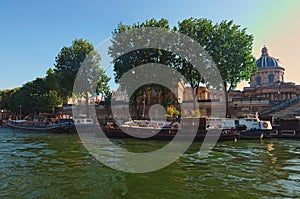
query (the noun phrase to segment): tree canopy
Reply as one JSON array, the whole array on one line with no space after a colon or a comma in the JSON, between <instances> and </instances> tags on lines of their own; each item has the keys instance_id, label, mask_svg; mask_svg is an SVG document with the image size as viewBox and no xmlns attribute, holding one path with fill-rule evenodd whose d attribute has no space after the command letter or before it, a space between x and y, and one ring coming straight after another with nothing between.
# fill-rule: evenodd
<instances>
[{"instance_id":1,"label":"tree canopy","mask_svg":"<svg viewBox=\"0 0 300 199\"><path fill-rule=\"evenodd\" d=\"M173 31L178 31L188 36L200 44L214 62L218 69L222 78L222 82L220 86L224 88L227 96L230 90L236 87L239 82L249 79L251 74L255 69L255 59L252 54L252 49L253 35L247 34L246 29L236 24L232 21L224 21L214 24L211 20L200 18L201 19L190 18L179 22L177 27L172 28ZM114 59L115 82L118 82L124 73L133 68L146 63L160 63L176 69L182 74L195 92L193 97L197 96L198 88L201 83L206 84L209 89L213 82L207 82L203 76L197 70L185 57L181 57L171 52L158 49L140 49L124 54L129 45L133 46L139 44L120 39L115 35L135 29L147 27L162 27L171 30L167 19L158 20L152 19L141 23L130 25L119 24L113 33L112 47L110 49L110 53ZM174 45L180 46L180 39L174 38ZM217 71L208 71L210 73Z\"/></svg>"},{"instance_id":2,"label":"tree canopy","mask_svg":"<svg viewBox=\"0 0 300 199\"><path fill-rule=\"evenodd\" d=\"M54 108L61 104L62 100L57 91L53 89L51 84L48 81L47 77L43 78L37 78L33 81L29 82L25 84L17 90L11 90L12 94L9 98L8 103L4 107L11 110L16 113L19 113L20 109L22 109L22 113L26 114L44 112L53 112Z\"/></svg>"},{"instance_id":3,"label":"tree canopy","mask_svg":"<svg viewBox=\"0 0 300 199\"><path fill-rule=\"evenodd\" d=\"M13 111L15 113L19 113L21 107L23 114L30 114L42 112L53 112L58 105L62 104L63 100L67 100L72 95L75 78L78 73L81 87L76 88L77 94L89 98L91 93L95 95L101 94L104 98L106 95L111 96L108 84L110 78L106 75L104 70L100 68L100 56L94 48L92 44L82 39L77 39L73 41L72 46L68 47L63 47L55 60L55 66L54 70L51 68L47 70L45 78L37 78L33 81L26 83L22 87L14 89L0 91L0 107ZM93 92L89 90L93 82ZM89 91L89 96L85 95L84 91Z\"/></svg>"},{"instance_id":4,"label":"tree canopy","mask_svg":"<svg viewBox=\"0 0 300 199\"><path fill-rule=\"evenodd\" d=\"M205 19L200 19L190 18L178 23L179 25L179 31L189 36L200 43L200 44L208 53L212 58L218 69L222 78L222 85L226 93L226 109L228 109L228 93L237 86L237 84L244 80L248 80L252 72L256 70L255 63L255 59L252 52L253 35L248 35L245 28L241 28L241 26L236 24L232 21L223 21L219 23L213 24L212 21ZM197 79L201 81L199 77L193 75L191 79L195 81ZM206 86L209 87L209 82Z\"/></svg>"},{"instance_id":5,"label":"tree canopy","mask_svg":"<svg viewBox=\"0 0 300 199\"><path fill-rule=\"evenodd\" d=\"M91 43L86 40L80 39L75 39L72 43L72 45L68 47L64 46L56 57L54 66L55 66L54 70L57 76L57 80L60 90L60 95L66 99L72 96L73 88L75 79L78 72L83 63L92 67L91 68L95 73L95 77L100 78L99 73L104 74L103 70L99 68L100 64L100 55L96 51ZM89 76L88 78L92 78L94 81L94 77Z\"/></svg>"},{"instance_id":6,"label":"tree canopy","mask_svg":"<svg viewBox=\"0 0 300 199\"><path fill-rule=\"evenodd\" d=\"M143 23L136 23L132 25L125 25L121 23L118 26L113 32L112 45L109 50L109 53L113 59L114 71L115 82L119 84L124 90L121 78L125 73L134 68L144 64L153 63L166 65L168 66L173 64L174 54L171 52L160 49L146 48L138 49L127 52L129 48L130 49L137 47L142 43L144 43L146 39L135 34L131 34L131 30L136 30L138 29L143 30L143 28L151 27L162 28L169 30L171 30L169 23L167 19L162 19L158 20L154 19L144 21ZM137 89L131 97L131 102L135 101L138 96L144 95L146 91L154 89L162 94L168 93L170 90L163 86L158 84L147 84ZM139 79L144 77L138 77L138 74L135 74L133 78L130 79L130 84L133 85L138 84ZM158 71L152 70L151 73L152 76L158 76L163 75ZM125 37L117 37L121 33L125 34ZM126 86L127 91L130 89L128 83ZM157 42L150 39L148 42ZM127 39L131 38L130 41Z\"/></svg>"},{"instance_id":7,"label":"tree canopy","mask_svg":"<svg viewBox=\"0 0 300 199\"><path fill-rule=\"evenodd\" d=\"M80 39L75 39L69 47L64 46L56 57L55 62L55 68L54 70L57 76L57 81L60 89L60 93L62 97L66 100L74 94L80 97L84 97L87 104L90 97L93 97L99 94L105 95L109 91L108 81L111 79L106 75L104 70L100 68L100 62L101 58L100 56L91 43L86 40ZM74 88L75 78L76 80L76 85Z\"/></svg>"}]
</instances>

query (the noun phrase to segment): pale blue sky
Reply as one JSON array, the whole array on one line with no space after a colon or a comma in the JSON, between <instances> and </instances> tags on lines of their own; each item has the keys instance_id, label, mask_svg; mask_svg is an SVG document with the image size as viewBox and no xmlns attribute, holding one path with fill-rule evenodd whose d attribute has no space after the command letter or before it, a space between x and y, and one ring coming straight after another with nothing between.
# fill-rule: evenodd
<instances>
[{"instance_id":1,"label":"pale blue sky","mask_svg":"<svg viewBox=\"0 0 300 199\"><path fill-rule=\"evenodd\" d=\"M300 64L297 60L293 62L289 59L280 54L280 50L286 51L290 47L281 45L275 48L278 38L282 38L284 34L284 30L277 31L277 28L287 23L291 23L290 18L297 18L298 13L295 11L300 1L268 0L263 1L257 0L242 1L238 0L212 0L208 1L196 0L181 1L177 0L159 0L146 1L130 0L126 1L66 0L50 0L46 1L36 0L19 1L15 0L2 1L0 5L0 66L1 70L0 85L0 89L13 88L21 85L38 77L44 76L47 69L53 66L55 57L63 46L69 46L75 38L84 38L96 45L107 39L111 36L111 32L116 28L118 23L122 22L128 24L153 18L167 18L172 26L177 24L177 22L186 18L194 17L199 18L208 18L216 22L223 20L232 20L243 27L248 28L248 32L254 35L255 39L254 46L254 56L260 55L260 48L265 44L269 46L271 52L276 52L276 57L283 57L284 63L288 63L294 65ZM288 33L289 27L284 27ZM291 78L290 81L298 81ZM295 25L299 27L299 23Z\"/></svg>"}]
</instances>

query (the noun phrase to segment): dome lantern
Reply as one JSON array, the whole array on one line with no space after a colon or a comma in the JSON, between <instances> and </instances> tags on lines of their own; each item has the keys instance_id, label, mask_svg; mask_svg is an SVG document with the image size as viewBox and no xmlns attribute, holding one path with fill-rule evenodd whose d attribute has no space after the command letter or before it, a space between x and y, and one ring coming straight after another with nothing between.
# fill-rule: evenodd
<instances>
[{"instance_id":1,"label":"dome lantern","mask_svg":"<svg viewBox=\"0 0 300 199\"><path fill-rule=\"evenodd\" d=\"M261 51L262 53L260 58L256 61L256 66L257 64L258 69L263 68L280 67L278 63L278 59L277 59L273 57L269 56L268 50L266 46L264 46Z\"/></svg>"},{"instance_id":2,"label":"dome lantern","mask_svg":"<svg viewBox=\"0 0 300 199\"><path fill-rule=\"evenodd\" d=\"M262 55L262 57L269 56L268 51L268 49L264 46L261 51L262 53L261 57Z\"/></svg>"}]
</instances>

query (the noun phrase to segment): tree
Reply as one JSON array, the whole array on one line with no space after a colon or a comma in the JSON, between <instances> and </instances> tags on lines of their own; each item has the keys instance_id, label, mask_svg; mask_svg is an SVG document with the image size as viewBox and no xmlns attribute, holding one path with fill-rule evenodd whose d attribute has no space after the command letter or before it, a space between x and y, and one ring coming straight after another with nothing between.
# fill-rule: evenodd
<instances>
[{"instance_id":1,"label":"tree","mask_svg":"<svg viewBox=\"0 0 300 199\"><path fill-rule=\"evenodd\" d=\"M175 108L177 107L172 106L168 106L167 109L167 117L172 120L180 115L180 112Z\"/></svg>"},{"instance_id":2,"label":"tree","mask_svg":"<svg viewBox=\"0 0 300 199\"><path fill-rule=\"evenodd\" d=\"M56 57L54 66L55 66L54 72L56 73L57 80L60 90L60 94L63 98L65 103L72 95L73 89L75 79L79 69L84 61L90 53L94 53L96 57L95 58L95 63L98 68L101 56L95 54L96 52L92 44L87 41L82 39L75 39L70 47L64 46Z\"/></svg>"},{"instance_id":3,"label":"tree","mask_svg":"<svg viewBox=\"0 0 300 199\"><path fill-rule=\"evenodd\" d=\"M108 84L111 78L104 74L104 71L102 71L101 77L99 81L98 82L96 90L96 94L99 95L101 95L101 99L103 96L106 100L106 98L109 99L111 98L111 94L109 85Z\"/></svg>"},{"instance_id":4,"label":"tree","mask_svg":"<svg viewBox=\"0 0 300 199\"><path fill-rule=\"evenodd\" d=\"M0 108L7 109L9 109L9 103L12 95L20 89L21 88L16 88L12 89L8 89L0 91Z\"/></svg>"},{"instance_id":5,"label":"tree","mask_svg":"<svg viewBox=\"0 0 300 199\"><path fill-rule=\"evenodd\" d=\"M109 114L111 106L111 103L112 93L113 92L109 91L104 95L104 104L103 105L107 112L107 114L108 114ZM108 116L109 116L109 115L106 115Z\"/></svg>"},{"instance_id":6,"label":"tree","mask_svg":"<svg viewBox=\"0 0 300 199\"><path fill-rule=\"evenodd\" d=\"M228 99L229 93L232 89L236 87L238 83L244 80L248 80L250 77L252 72L256 70L255 63L255 58L252 54L253 35L248 35L245 28L241 30L240 25L233 24L233 21L222 21L221 23L217 23L214 27L212 35L212 39L211 44L207 47L207 51L209 52L218 68L222 77L224 89L226 93L226 114L228 114Z\"/></svg>"},{"instance_id":7,"label":"tree","mask_svg":"<svg viewBox=\"0 0 300 199\"><path fill-rule=\"evenodd\" d=\"M49 91L42 95L41 102L42 105L43 103L43 107L45 111L50 112L51 110L52 114L53 114L56 107L62 103L62 98L61 98L56 90L49 90Z\"/></svg>"},{"instance_id":8,"label":"tree","mask_svg":"<svg viewBox=\"0 0 300 199\"><path fill-rule=\"evenodd\" d=\"M189 19L182 20L184 21L178 23L178 31L188 36L194 40L200 43L201 46L205 49L210 43L211 34L213 29L213 25L211 20L205 19L199 19L189 18ZM196 97L198 96L200 84L201 84L205 83L205 79L194 66L185 59L181 58L176 62L178 63L176 68L180 71L188 82L187 83L191 86L194 102L196 101ZM193 58L200 59L200 56L196 57ZM192 53L186 53L192 55L196 56ZM202 52L203 56L206 54Z\"/></svg>"},{"instance_id":9,"label":"tree","mask_svg":"<svg viewBox=\"0 0 300 199\"><path fill-rule=\"evenodd\" d=\"M20 105L22 108L22 113L27 114L33 114L36 112L48 112L52 111L53 113L54 108L61 104L62 100L57 91L51 89L51 85L49 88L47 85L47 77L43 78L38 78L33 81L29 82L25 84L10 96L8 105L9 109L16 113L18 113L20 109Z\"/></svg>"},{"instance_id":10,"label":"tree","mask_svg":"<svg viewBox=\"0 0 300 199\"><path fill-rule=\"evenodd\" d=\"M226 114L228 111L228 96L230 91L237 86L239 82L249 79L251 74L255 69L255 59L252 54L252 49L253 35L248 35L245 28L241 29L239 25L234 24L233 21L223 21L214 25L213 25L211 21L206 19L197 19L191 18L179 22L179 31L189 36L200 43L200 44L208 53L212 58L216 65L222 77L222 85L226 93ZM200 81L201 83L206 83L208 88L210 83L211 82L204 82L202 78L193 70L191 66L187 67L184 65L183 69L188 70L184 73L190 82L192 88L197 88Z\"/></svg>"},{"instance_id":11,"label":"tree","mask_svg":"<svg viewBox=\"0 0 300 199\"><path fill-rule=\"evenodd\" d=\"M133 37L132 36L136 37L136 35L132 35L129 30L142 29L148 27L158 27L168 29L170 29L169 24L167 19L161 19L158 21L154 19L144 21L143 23L135 23L132 25L125 25L121 23L118 26L113 32L113 36L112 41L113 45L109 49L109 54L112 56L113 60L115 76L115 82L118 83L123 74L137 66L148 63L161 63L167 65L167 62L171 59L165 58L168 56L166 52L162 52L158 49L139 49L126 53L125 52L133 46L137 46L144 41L144 37L135 38L136 43L129 43L128 37L129 38ZM127 34L127 38L117 36L121 33Z\"/></svg>"},{"instance_id":12,"label":"tree","mask_svg":"<svg viewBox=\"0 0 300 199\"><path fill-rule=\"evenodd\" d=\"M137 47L146 41L150 42L157 42L156 40L154 41L146 39L141 35L132 34L132 30L139 29L143 31L150 31L144 28L150 27L163 28L171 30L167 19L161 19L159 20L151 19L141 23L136 23L132 25L125 25L121 23L113 32L112 45L109 49L109 53L113 59L115 82L119 84L122 89L126 89L127 91L131 91L131 85L139 85L139 79L143 79L143 76L139 76L135 73L130 79L130 83L120 81L122 76L127 72L132 69L139 66L150 63L162 64L168 66L172 65L175 62L172 62L175 56L172 52L159 49L146 48L147 44L142 49L138 49L127 52L129 48L130 49ZM147 84L136 89L134 89L134 93L130 97L131 104L135 104L138 98L143 96L146 92L150 90L154 90L162 94L168 93L170 90L164 86L157 84ZM142 75L151 75L156 77L161 76L160 71L152 70L151 73L144 72ZM157 36L157 38L163 39L161 34L162 37ZM129 38L132 38L129 43ZM119 34L123 36L119 37ZM166 76L162 77L166 79ZM158 34L160 32L155 32Z\"/></svg>"},{"instance_id":13,"label":"tree","mask_svg":"<svg viewBox=\"0 0 300 199\"><path fill-rule=\"evenodd\" d=\"M122 75L131 69L145 63L160 63L176 69L183 75L192 88L194 99L198 95L199 84L204 83L209 88L217 87L224 88L226 96L226 113L228 108L228 95L231 89L235 88L239 82L249 79L251 74L255 69L255 59L252 54L252 49L253 35L246 34L246 28L242 29L239 25L234 24L233 21L223 21L220 23L213 24L211 20L190 18L182 21L178 23L178 27L174 27L173 30L177 30L193 39L201 45L205 51L204 56L202 54L196 55L187 48L185 53L192 57L181 57L171 52L155 49L141 49L129 52L124 54L128 48L138 44L116 37L117 33L123 33L127 31L130 37L130 30L146 27L162 27L170 30L167 19L162 19L158 21L154 19L141 23L134 24L131 26L120 24L113 34L114 36L112 41L113 45L110 49L110 53L114 60L115 79L118 84ZM214 82L213 78L207 79L188 61L192 59L200 59L199 64L205 64L205 66L212 65L211 60L213 60L218 70L206 71L212 77L219 73L222 78L222 82ZM172 45L180 47L180 38L174 38ZM140 38L142 43L143 37Z\"/></svg>"},{"instance_id":14,"label":"tree","mask_svg":"<svg viewBox=\"0 0 300 199\"><path fill-rule=\"evenodd\" d=\"M100 56L91 43L86 40L80 39L75 39L70 47L63 47L60 52L57 56L55 60L55 72L58 80L58 84L60 89L60 94L65 101L72 96L81 98L82 96L85 100L85 105L87 116L88 114L89 99L96 96L98 94L104 95L109 89L108 83L110 79L106 74L104 70L100 68Z\"/></svg>"},{"instance_id":15,"label":"tree","mask_svg":"<svg viewBox=\"0 0 300 199\"><path fill-rule=\"evenodd\" d=\"M54 90L59 91L58 79L57 75L52 68L49 68L46 72L45 82L47 90Z\"/></svg>"}]
</instances>

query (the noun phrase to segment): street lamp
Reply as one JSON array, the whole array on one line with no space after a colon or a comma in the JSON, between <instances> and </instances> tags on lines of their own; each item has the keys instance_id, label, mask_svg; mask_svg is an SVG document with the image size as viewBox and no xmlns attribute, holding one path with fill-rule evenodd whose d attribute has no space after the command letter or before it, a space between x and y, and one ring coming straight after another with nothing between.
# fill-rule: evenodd
<instances>
[{"instance_id":1,"label":"street lamp","mask_svg":"<svg viewBox=\"0 0 300 199\"><path fill-rule=\"evenodd\" d=\"M145 104L146 94L144 94L143 97L143 112L142 116L144 119L145 113Z\"/></svg>"}]
</instances>

